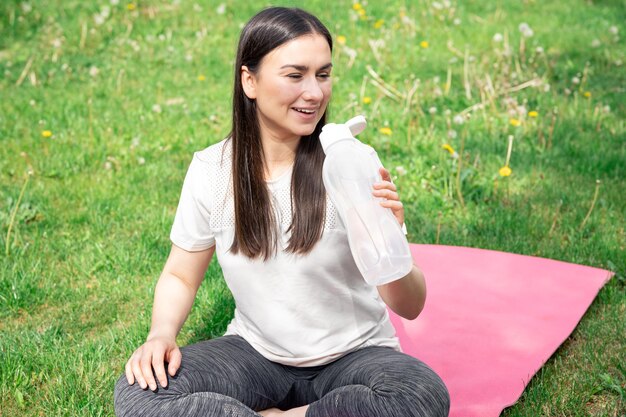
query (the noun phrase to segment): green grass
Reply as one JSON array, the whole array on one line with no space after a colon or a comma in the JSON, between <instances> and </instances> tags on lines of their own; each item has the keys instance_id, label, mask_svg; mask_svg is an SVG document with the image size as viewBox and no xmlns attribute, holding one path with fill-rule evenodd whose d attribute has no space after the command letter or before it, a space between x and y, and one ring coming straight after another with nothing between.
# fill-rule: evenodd
<instances>
[{"instance_id":1,"label":"green grass","mask_svg":"<svg viewBox=\"0 0 626 417\"><path fill-rule=\"evenodd\" d=\"M228 133L233 56L240 25L266 3L225 1L225 14L217 14L218 2L141 1L132 12L125 3L62 1L1 2L0 14L0 415L111 416L113 385L130 353L143 341L149 328L153 289L170 247L168 236L182 181L192 153L220 140ZM340 121L362 111L370 122L361 139L374 145L399 186L412 242L471 246L545 257L614 270L618 273L602 290L572 335L531 381L518 404L506 410L503 416L623 416L626 412L626 287L625 181L626 1L451 1L453 7L438 9L436 2L392 0L365 5L366 19L358 18L349 1L301 3L319 16L336 36L345 36L345 45L335 44L335 82L330 118ZM235 308L218 267L213 263L178 342L185 344L222 334ZM404 98L395 101L373 84L369 66ZM514 136L509 177L499 177L498 170L505 164L509 135ZM508 113L520 106L539 112L537 118ZM535 31L520 49L522 21ZM111 10L100 26L93 19L106 4ZM534 78L541 86L508 91ZM459 113L471 116L461 126L452 120ZM447 143L461 156L455 159L441 146ZM384 41L375 54L369 42ZM417 85L409 106L405 95ZM390 137L379 132L385 125L392 129ZM484 100L485 108L465 111ZM511 117L522 121L518 128L510 124ZM351 65L350 52L358 54Z\"/></svg>"}]
</instances>

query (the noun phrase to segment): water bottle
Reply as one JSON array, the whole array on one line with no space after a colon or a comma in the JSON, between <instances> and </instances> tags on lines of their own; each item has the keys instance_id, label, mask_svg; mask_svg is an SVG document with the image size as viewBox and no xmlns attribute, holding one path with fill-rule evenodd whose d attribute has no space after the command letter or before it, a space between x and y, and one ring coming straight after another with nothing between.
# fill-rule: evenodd
<instances>
[{"instance_id":1,"label":"water bottle","mask_svg":"<svg viewBox=\"0 0 626 417\"><path fill-rule=\"evenodd\" d=\"M367 126L364 116L358 116L343 124L328 123L324 126L320 135L321 144L326 155L323 167L323 180L326 190L338 213L346 229L350 248L356 264L367 283L371 285L382 285L406 276L410 272L413 263L407 239L391 209L382 207L380 203L383 199L372 196L373 184L382 180L378 168L382 166L373 148L365 145L354 137Z\"/></svg>"}]
</instances>

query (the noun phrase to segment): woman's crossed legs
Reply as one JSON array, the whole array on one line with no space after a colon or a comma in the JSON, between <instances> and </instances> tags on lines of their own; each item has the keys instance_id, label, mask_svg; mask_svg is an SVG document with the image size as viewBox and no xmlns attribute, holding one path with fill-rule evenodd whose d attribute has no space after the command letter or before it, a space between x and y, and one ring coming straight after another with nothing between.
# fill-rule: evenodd
<instances>
[{"instance_id":1,"label":"woman's crossed legs","mask_svg":"<svg viewBox=\"0 0 626 417\"><path fill-rule=\"evenodd\" d=\"M305 417L430 417L447 416L449 409L449 395L441 379L427 366L413 357L386 347L368 347L350 353L327 365L301 368L283 365L267 360L240 336L224 336L181 348L183 359L181 367L175 377L169 377L167 389L159 387L156 392L141 389L137 384L129 385L123 374L117 382L114 395L115 409L117 417L168 416L260 417L259 411L276 407L285 410L309 404Z\"/></svg>"}]
</instances>

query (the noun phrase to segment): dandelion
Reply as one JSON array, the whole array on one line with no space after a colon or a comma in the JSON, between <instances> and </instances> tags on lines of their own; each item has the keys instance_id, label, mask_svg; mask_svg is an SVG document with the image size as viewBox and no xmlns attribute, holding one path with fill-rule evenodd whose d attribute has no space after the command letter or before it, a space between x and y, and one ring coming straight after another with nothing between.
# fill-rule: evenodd
<instances>
[{"instance_id":1,"label":"dandelion","mask_svg":"<svg viewBox=\"0 0 626 417\"><path fill-rule=\"evenodd\" d=\"M363 9L362 5L361 4L357 2L358 3L354 3L352 7L354 9L352 10L358 11Z\"/></svg>"},{"instance_id":2,"label":"dandelion","mask_svg":"<svg viewBox=\"0 0 626 417\"><path fill-rule=\"evenodd\" d=\"M523 36L528 38L533 36L534 32L533 31L528 24L524 22L525 23L521 23L518 28L520 32L521 32Z\"/></svg>"},{"instance_id":3,"label":"dandelion","mask_svg":"<svg viewBox=\"0 0 626 417\"><path fill-rule=\"evenodd\" d=\"M571 82L576 85L580 83L580 78L576 76L572 78Z\"/></svg>"},{"instance_id":4,"label":"dandelion","mask_svg":"<svg viewBox=\"0 0 626 417\"><path fill-rule=\"evenodd\" d=\"M99 69L95 66L91 66L89 70L89 75L92 77L96 77L98 74L99 73Z\"/></svg>"},{"instance_id":5,"label":"dandelion","mask_svg":"<svg viewBox=\"0 0 626 417\"><path fill-rule=\"evenodd\" d=\"M459 25L461 24L461 20L460 18L456 18L453 20L453 24L458 26Z\"/></svg>"},{"instance_id":6,"label":"dandelion","mask_svg":"<svg viewBox=\"0 0 626 417\"><path fill-rule=\"evenodd\" d=\"M495 33L493 37L493 41L498 43L503 41L503 35L499 33Z\"/></svg>"},{"instance_id":7,"label":"dandelion","mask_svg":"<svg viewBox=\"0 0 626 417\"><path fill-rule=\"evenodd\" d=\"M458 154L449 144L445 144L441 146L444 150L448 151L452 158L456 159L458 158Z\"/></svg>"},{"instance_id":8,"label":"dandelion","mask_svg":"<svg viewBox=\"0 0 626 417\"><path fill-rule=\"evenodd\" d=\"M137 159L137 163L140 165L144 165L145 163L145 158L141 157L138 157Z\"/></svg>"},{"instance_id":9,"label":"dandelion","mask_svg":"<svg viewBox=\"0 0 626 417\"><path fill-rule=\"evenodd\" d=\"M223 15L225 13L226 9L226 5L223 3L217 7L216 12L219 15Z\"/></svg>"},{"instance_id":10,"label":"dandelion","mask_svg":"<svg viewBox=\"0 0 626 417\"><path fill-rule=\"evenodd\" d=\"M447 133L448 138L453 139L455 139L457 136L457 132L454 130L449 130Z\"/></svg>"},{"instance_id":11,"label":"dandelion","mask_svg":"<svg viewBox=\"0 0 626 417\"><path fill-rule=\"evenodd\" d=\"M591 47L596 48L600 46L601 45L601 41L598 39L594 39L591 43Z\"/></svg>"},{"instance_id":12,"label":"dandelion","mask_svg":"<svg viewBox=\"0 0 626 417\"><path fill-rule=\"evenodd\" d=\"M583 95L584 95L585 98L590 98L592 95L593 94L589 91L585 91Z\"/></svg>"},{"instance_id":13,"label":"dandelion","mask_svg":"<svg viewBox=\"0 0 626 417\"><path fill-rule=\"evenodd\" d=\"M538 46L535 51L536 51L536 53L540 55L544 53L544 48L540 46Z\"/></svg>"},{"instance_id":14,"label":"dandelion","mask_svg":"<svg viewBox=\"0 0 626 417\"><path fill-rule=\"evenodd\" d=\"M380 29L384 24L384 20L382 19L380 19L376 21L374 25L375 29Z\"/></svg>"},{"instance_id":15,"label":"dandelion","mask_svg":"<svg viewBox=\"0 0 626 417\"><path fill-rule=\"evenodd\" d=\"M337 42L342 45L345 45L346 43L346 37L342 35L339 35L337 38Z\"/></svg>"},{"instance_id":16,"label":"dandelion","mask_svg":"<svg viewBox=\"0 0 626 417\"><path fill-rule=\"evenodd\" d=\"M198 74L198 78L197 76L198 81L203 81L207 78L202 74L200 74L199 76Z\"/></svg>"},{"instance_id":17,"label":"dandelion","mask_svg":"<svg viewBox=\"0 0 626 417\"><path fill-rule=\"evenodd\" d=\"M105 21L105 17L100 14L96 14L93 16L94 22L97 26L98 26L102 25Z\"/></svg>"},{"instance_id":18,"label":"dandelion","mask_svg":"<svg viewBox=\"0 0 626 417\"><path fill-rule=\"evenodd\" d=\"M603 112L605 113L609 113L611 112L611 108L610 105L605 105L603 108Z\"/></svg>"},{"instance_id":19,"label":"dandelion","mask_svg":"<svg viewBox=\"0 0 626 417\"><path fill-rule=\"evenodd\" d=\"M506 166L501 167L498 172L499 172L499 175L503 177L507 177L511 175L512 171L510 167L505 165Z\"/></svg>"},{"instance_id":20,"label":"dandelion","mask_svg":"<svg viewBox=\"0 0 626 417\"><path fill-rule=\"evenodd\" d=\"M366 104L370 104L372 101L371 97L367 96L363 97L363 103Z\"/></svg>"},{"instance_id":21,"label":"dandelion","mask_svg":"<svg viewBox=\"0 0 626 417\"><path fill-rule=\"evenodd\" d=\"M358 10L358 12L359 16L363 19L365 19L366 15L366 13L365 9L362 9L362 8Z\"/></svg>"},{"instance_id":22,"label":"dandelion","mask_svg":"<svg viewBox=\"0 0 626 417\"><path fill-rule=\"evenodd\" d=\"M614 35L618 35L618 31L619 31L617 26L612 26L609 28L609 32Z\"/></svg>"},{"instance_id":23,"label":"dandelion","mask_svg":"<svg viewBox=\"0 0 626 417\"><path fill-rule=\"evenodd\" d=\"M430 107L428 111L431 115L433 115L437 113L437 108L433 106L434 107Z\"/></svg>"},{"instance_id":24,"label":"dandelion","mask_svg":"<svg viewBox=\"0 0 626 417\"><path fill-rule=\"evenodd\" d=\"M425 49L429 47L429 45L428 41L425 40L420 42L420 46Z\"/></svg>"},{"instance_id":25,"label":"dandelion","mask_svg":"<svg viewBox=\"0 0 626 417\"><path fill-rule=\"evenodd\" d=\"M521 121L519 119L511 118L509 121L510 125L514 126L515 127L519 127L521 125Z\"/></svg>"},{"instance_id":26,"label":"dandelion","mask_svg":"<svg viewBox=\"0 0 626 417\"><path fill-rule=\"evenodd\" d=\"M127 10L131 11L135 10L137 6L133 3L128 3L126 7L127 7Z\"/></svg>"},{"instance_id":27,"label":"dandelion","mask_svg":"<svg viewBox=\"0 0 626 417\"><path fill-rule=\"evenodd\" d=\"M118 5L119 4L119 0L110 0L110 4L114 6Z\"/></svg>"},{"instance_id":28,"label":"dandelion","mask_svg":"<svg viewBox=\"0 0 626 417\"><path fill-rule=\"evenodd\" d=\"M156 113L161 113L162 111L161 106L158 104L154 104L152 107L152 111Z\"/></svg>"},{"instance_id":29,"label":"dandelion","mask_svg":"<svg viewBox=\"0 0 626 417\"><path fill-rule=\"evenodd\" d=\"M534 118L538 117L538 112L533 110L528 113L528 116Z\"/></svg>"},{"instance_id":30,"label":"dandelion","mask_svg":"<svg viewBox=\"0 0 626 417\"><path fill-rule=\"evenodd\" d=\"M397 166L395 169L398 174L398 175L402 176L406 175L407 171L403 166Z\"/></svg>"},{"instance_id":31,"label":"dandelion","mask_svg":"<svg viewBox=\"0 0 626 417\"><path fill-rule=\"evenodd\" d=\"M383 127L379 129L380 130L378 131L384 135L390 136L392 133L392 129L388 127Z\"/></svg>"},{"instance_id":32,"label":"dandelion","mask_svg":"<svg viewBox=\"0 0 626 417\"><path fill-rule=\"evenodd\" d=\"M28 3L24 3L26 2L22 3L21 2L21 7L23 12L26 14L28 14L31 10L32 12L32 6Z\"/></svg>"},{"instance_id":33,"label":"dandelion","mask_svg":"<svg viewBox=\"0 0 626 417\"><path fill-rule=\"evenodd\" d=\"M45 130L41 132L42 137L47 138L48 138L52 137L53 133L49 130Z\"/></svg>"},{"instance_id":34,"label":"dandelion","mask_svg":"<svg viewBox=\"0 0 626 417\"><path fill-rule=\"evenodd\" d=\"M463 116L459 114L459 115L454 116L453 121L456 124L461 125L463 124L465 120Z\"/></svg>"}]
</instances>

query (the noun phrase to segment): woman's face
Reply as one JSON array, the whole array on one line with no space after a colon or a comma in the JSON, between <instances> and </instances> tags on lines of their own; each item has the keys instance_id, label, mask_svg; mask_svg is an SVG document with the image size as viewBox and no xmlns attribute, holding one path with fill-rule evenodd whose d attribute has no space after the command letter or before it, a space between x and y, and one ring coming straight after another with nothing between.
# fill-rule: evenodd
<instances>
[{"instance_id":1,"label":"woman's face","mask_svg":"<svg viewBox=\"0 0 626 417\"><path fill-rule=\"evenodd\" d=\"M246 66L242 66L241 74L244 91L249 98L256 100L257 116L263 138L282 141L296 139L312 133L325 111L332 92L331 69L331 50L325 38L317 33L299 37L279 46L263 57L256 74L251 73Z\"/></svg>"}]
</instances>

